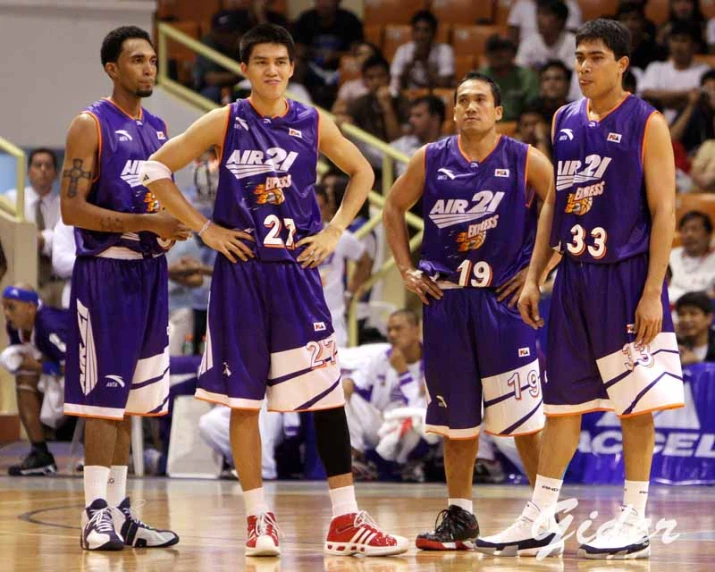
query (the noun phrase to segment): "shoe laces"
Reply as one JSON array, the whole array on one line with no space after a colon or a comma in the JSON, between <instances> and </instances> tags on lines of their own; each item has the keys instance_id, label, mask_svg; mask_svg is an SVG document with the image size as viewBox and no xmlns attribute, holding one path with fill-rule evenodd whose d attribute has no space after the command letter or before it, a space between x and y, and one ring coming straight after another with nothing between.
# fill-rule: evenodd
<instances>
[{"instance_id":1,"label":"shoe laces","mask_svg":"<svg viewBox=\"0 0 715 572\"><path fill-rule=\"evenodd\" d=\"M256 516L255 535L258 537L270 534L270 529L273 529L278 537L282 538L284 535L277 523L274 516L271 514L266 512Z\"/></svg>"},{"instance_id":2,"label":"shoe laces","mask_svg":"<svg viewBox=\"0 0 715 572\"><path fill-rule=\"evenodd\" d=\"M382 534L382 532L374 519L367 512L363 510L358 512L355 517L354 522L354 527L358 528L362 526L366 526L376 533Z\"/></svg>"},{"instance_id":3,"label":"shoe laces","mask_svg":"<svg viewBox=\"0 0 715 572\"><path fill-rule=\"evenodd\" d=\"M151 528L140 520L135 514L133 507L130 504L130 507L125 507L119 510L125 515L125 517L129 520L136 524L138 526L146 528ZM146 500L140 499L136 504L134 508L140 509L146 504Z\"/></svg>"},{"instance_id":4,"label":"shoe laces","mask_svg":"<svg viewBox=\"0 0 715 572\"><path fill-rule=\"evenodd\" d=\"M456 534L461 529L466 528L467 524L461 516L461 514L453 509L447 508L440 511L435 521L435 533L448 533L451 535Z\"/></svg>"},{"instance_id":5,"label":"shoe laces","mask_svg":"<svg viewBox=\"0 0 715 572\"><path fill-rule=\"evenodd\" d=\"M635 530L641 531L638 522L635 520L636 514L634 510L628 507L622 506L620 509L620 513L608 528L606 528L600 536L602 540L612 539L622 534L628 534Z\"/></svg>"},{"instance_id":6,"label":"shoe laces","mask_svg":"<svg viewBox=\"0 0 715 572\"><path fill-rule=\"evenodd\" d=\"M113 521L111 516L110 507L95 510L89 520L88 524L94 527L99 533L107 533L114 532L114 528Z\"/></svg>"}]
</instances>

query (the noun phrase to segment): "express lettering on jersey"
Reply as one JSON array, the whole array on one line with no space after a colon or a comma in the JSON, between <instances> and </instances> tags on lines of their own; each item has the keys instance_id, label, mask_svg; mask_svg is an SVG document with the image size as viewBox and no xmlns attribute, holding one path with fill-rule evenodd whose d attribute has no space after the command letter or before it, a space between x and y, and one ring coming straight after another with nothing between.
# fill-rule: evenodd
<instances>
[{"instance_id":1,"label":"express lettering on jersey","mask_svg":"<svg viewBox=\"0 0 715 572\"><path fill-rule=\"evenodd\" d=\"M581 160L574 160L558 161L557 172L556 191L575 189L567 195L565 212L581 216L590 211L593 205L594 198L603 195L605 188L605 183L602 179L606 172L612 159L593 154L586 157L583 169ZM586 182L586 186L577 186Z\"/></svg>"}]
</instances>

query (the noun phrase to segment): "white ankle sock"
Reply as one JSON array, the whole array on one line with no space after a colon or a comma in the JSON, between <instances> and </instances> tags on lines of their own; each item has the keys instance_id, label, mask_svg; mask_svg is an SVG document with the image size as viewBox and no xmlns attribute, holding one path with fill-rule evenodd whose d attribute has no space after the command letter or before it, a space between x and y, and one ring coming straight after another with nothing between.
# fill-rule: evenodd
<instances>
[{"instance_id":1,"label":"white ankle sock","mask_svg":"<svg viewBox=\"0 0 715 572\"><path fill-rule=\"evenodd\" d=\"M332 507L333 518L346 514L350 514L359 512L356 499L354 486L353 485L328 490L329 491Z\"/></svg>"},{"instance_id":2,"label":"white ankle sock","mask_svg":"<svg viewBox=\"0 0 715 572\"><path fill-rule=\"evenodd\" d=\"M627 506L631 506L638 514L640 518L645 518L645 511L648 498L649 482L647 481L632 481L626 480L624 488L624 497L623 504Z\"/></svg>"},{"instance_id":3,"label":"white ankle sock","mask_svg":"<svg viewBox=\"0 0 715 572\"><path fill-rule=\"evenodd\" d=\"M88 506L98 499L102 499L106 500L107 494L108 480L110 472L110 468L102 466L85 466L83 473L85 500L85 505Z\"/></svg>"},{"instance_id":4,"label":"white ankle sock","mask_svg":"<svg viewBox=\"0 0 715 572\"><path fill-rule=\"evenodd\" d=\"M258 488L243 492L246 514L248 516L256 516L269 511L268 507L265 500L264 491L263 487Z\"/></svg>"},{"instance_id":5,"label":"white ankle sock","mask_svg":"<svg viewBox=\"0 0 715 572\"><path fill-rule=\"evenodd\" d=\"M532 502L543 512L555 512L556 507L563 482L562 480L545 477L541 475L537 475L536 481L532 495Z\"/></svg>"},{"instance_id":6,"label":"white ankle sock","mask_svg":"<svg viewBox=\"0 0 715 572\"><path fill-rule=\"evenodd\" d=\"M128 466L111 466L107 486L107 502L109 506L116 507L126 498L126 486Z\"/></svg>"},{"instance_id":7,"label":"white ankle sock","mask_svg":"<svg viewBox=\"0 0 715 572\"><path fill-rule=\"evenodd\" d=\"M473 503L472 499L458 498L448 498L448 505L455 505L459 507L468 512L473 514Z\"/></svg>"}]
</instances>

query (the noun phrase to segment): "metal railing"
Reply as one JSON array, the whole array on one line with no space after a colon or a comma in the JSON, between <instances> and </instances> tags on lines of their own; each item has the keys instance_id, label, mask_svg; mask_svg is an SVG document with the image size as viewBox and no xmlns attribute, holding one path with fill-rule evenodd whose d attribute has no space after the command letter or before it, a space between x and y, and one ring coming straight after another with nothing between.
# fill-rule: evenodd
<instances>
[{"instance_id":1,"label":"metal railing","mask_svg":"<svg viewBox=\"0 0 715 572\"><path fill-rule=\"evenodd\" d=\"M0 210L14 217L20 222L24 222L25 218L25 176L26 156L23 150L4 138L0 136L0 150L15 157L16 161L16 187L17 193L14 207L6 200L0 200Z\"/></svg>"},{"instance_id":2,"label":"metal railing","mask_svg":"<svg viewBox=\"0 0 715 572\"><path fill-rule=\"evenodd\" d=\"M168 77L168 39L175 41L202 56L214 62L239 76L243 77L239 64L234 60L210 48L167 23L159 22L158 33L159 82L167 91L205 111L216 109L219 105ZM370 203L381 210L355 233L357 238L362 238L379 225L382 220L382 209L386 196L394 181L394 162L409 163L409 157L377 138L353 125L342 122L339 127L346 136L375 148L383 154L382 175L382 195L372 190L368 197ZM354 346L357 342L357 310L359 298L377 282L385 277L395 265L394 259L390 256L385 262L355 294L349 307L348 314L349 346ZM419 231L410 242L410 249L414 250L420 246L422 240L424 224L421 218L408 212L406 219L408 225ZM331 119L335 119L335 115L324 109L314 106L322 113ZM300 97L293 97L291 93L287 92L289 98L301 101Z\"/></svg>"}]
</instances>

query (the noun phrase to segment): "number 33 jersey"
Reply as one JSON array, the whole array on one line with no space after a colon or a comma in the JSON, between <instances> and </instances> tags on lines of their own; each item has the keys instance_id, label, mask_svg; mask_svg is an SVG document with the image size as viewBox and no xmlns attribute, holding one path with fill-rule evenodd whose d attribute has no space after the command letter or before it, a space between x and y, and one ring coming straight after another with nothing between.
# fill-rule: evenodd
<instances>
[{"instance_id":1,"label":"number 33 jersey","mask_svg":"<svg viewBox=\"0 0 715 572\"><path fill-rule=\"evenodd\" d=\"M230 104L221 159L219 185L212 219L221 226L247 231L254 236L257 259L266 262L293 261L300 251L295 248L297 241L322 231L321 217L314 191L318 153L319 116L315 109L287 99L288 109L284 115L270 118L261 116L246 98Z\"/></svg>"},{"instance_id":2,"label":"number 33 jersey","mask_svg":"<svg viewBox=\"0 0 715 572\"><path fill-rule=\"evenodd\" d=\"M496 287L508 280L529 263L536 234L537 213L532 191L527 189L526 176L529 146L502 135L494 149L482 162L470 161L461 150L459 136L452 136L426 146L424 193L422 198L425 217L425 233L419 267L429 275L467 287Z\"/></svg>"},{"instance_id":3,"label":"number 33 jersey","mask_svg":"<svg viewBox=\"0 0 715 572\"><path fill-rule=\"evenodd\" d=\"M582 262L601 263L613 263L648 251L651 223L646 194L643 163L646 125L655 112L653 107L633 95L628 95L616 108L598 121L588 118L588 99L584 98L565 106L557 112L554 122L553 154L555 173L555 210L550 242L551 246Z\"/></svg>"}]
</instances>

